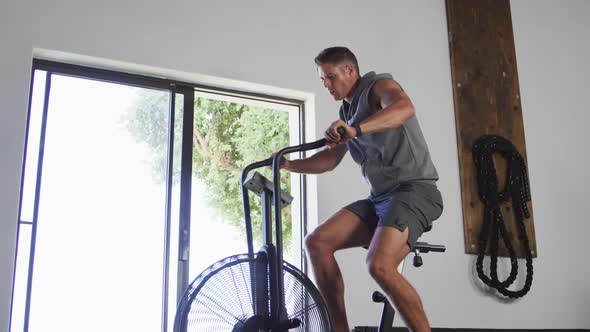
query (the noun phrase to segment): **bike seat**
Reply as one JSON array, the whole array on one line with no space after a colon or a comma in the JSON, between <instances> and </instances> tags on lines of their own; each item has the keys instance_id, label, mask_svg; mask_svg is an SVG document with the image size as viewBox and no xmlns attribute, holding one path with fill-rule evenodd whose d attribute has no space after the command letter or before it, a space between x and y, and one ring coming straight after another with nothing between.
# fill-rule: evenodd
<instances>
[{"instance_id":1,"label":"bike seat","mask_svg":"<svg viewBox=\"0 0 590 332\"><path fill-rule=\"evenodd\" d=\"M445 252L447 248L443 245L435 245L424 242L416 242L413 249L414 255L413 264L416 268L422 266L423 262L422 258L420 257L420 253L427 253L431 251L436 252Z\"/></svg>"}]
</instances>

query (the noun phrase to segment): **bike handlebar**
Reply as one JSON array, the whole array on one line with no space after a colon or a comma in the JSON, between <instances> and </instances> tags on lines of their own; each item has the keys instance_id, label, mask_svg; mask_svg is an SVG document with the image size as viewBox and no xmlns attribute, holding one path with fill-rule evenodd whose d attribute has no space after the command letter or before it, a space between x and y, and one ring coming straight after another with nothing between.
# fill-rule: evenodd
<instances>
[{"instance_id":1,"label":"bike handlebar","mask_svg":"<svg viewBox=\"0 0 590 332\"><path fill-rule=\"evenodd\" d=\"M267 166L273 166L273 174L274 190L275 194L273 198L275 201L275 210L278 208L280 219L280 198L278 204L276 203L277 195L280 195L280 167L274 167L274 165L280 165L279 160L283 158L284 155L290 153L307 151L317 149L325 146L327 142L326 138L312 142L288 147L281 150L272 157L247 165L242 171L241 182L242 192L244 207L247 240L248 244L248 252L253 254L253 245L251 219L250 212L249 197L247 191L243 184L246 180L250 171L259 168ZM280 242L278 238L276 242Z\"/></svg>"},{"instance_id":2,"label":"bike handlebar","mask_svg":"<svg viewBox=\"0 0 590 332\"><path fill-rule=\"evenodd\" d=\"M278 225L280 222L281 215L280 184L280 163L284 155L296 152L302 152L316 149L324 147L327 143L327 139L324 138L313 142L287 147L282 149L271 157L248 165L243 170L241 180L242 194L244 202L244 207L247 239L248 245L248 252L253 254L251 220L248 194L246 189L243 184L248 176L249 172L257 168L268 166L272 166L273 172L273 176L274 192L273 197L275 208L275 221ZM282 247L282 234L277 231L277 245ZM337 128L339 135L344 135L345 131L343 127Z\"/></svg>"},{"instance_id":3,"label":"bike handlebar","mask_svg":"<svg viewBox=\"0 0 590 332\"><path fill-rule=\"evenodd\" d=\"M326 145L327 141L326 139L321 139L314 142L288 147L280 151L289 149L288 153L296 152L300 152L317 149L322 147ZM274 156L258 162L251 165L260 165L255 168L273 165ZM278 153L274 155L276 156L278 154Z\"/></svg>"}]
</instances>

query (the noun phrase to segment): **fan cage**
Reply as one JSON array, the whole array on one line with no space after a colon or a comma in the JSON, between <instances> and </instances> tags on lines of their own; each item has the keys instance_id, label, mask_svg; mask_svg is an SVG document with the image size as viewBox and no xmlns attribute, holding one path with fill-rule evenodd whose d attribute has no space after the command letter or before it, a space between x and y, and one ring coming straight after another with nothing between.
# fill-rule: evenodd
<instances>
[{"instance_id":1,"label":"fan cage","mask_svg":"<svg viewBox=\"0 0 590 332\"><path fill-rule=\"evenodd\" d=\"M175 319L174 332L181 332L197 331L202 332L240 331L241 326L254 316L266 317L270 311L268 300L269 295L268 290L269 276L266 256L262 257L258 254L239 254L222 259L208 267L196 277L186 290L179 303ZM284 282L285 308L289 319L298 318L302 325L289 331L314 332L331 331L329 317L323 299L309 278L294 266L284 261ZM258 305L254 303L253 290L257 290Z\"/></svg>"}]
</instances>

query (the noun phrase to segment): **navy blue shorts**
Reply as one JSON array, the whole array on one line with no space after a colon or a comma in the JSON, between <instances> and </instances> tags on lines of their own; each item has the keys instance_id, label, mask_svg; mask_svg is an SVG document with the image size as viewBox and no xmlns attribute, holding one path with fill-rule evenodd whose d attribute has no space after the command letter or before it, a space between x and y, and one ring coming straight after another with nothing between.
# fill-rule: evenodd
<instances>
[{"instance_id":1,"label":"navy blue shorts","mask_svg":"<svg viewBox=\"0 0 590 332\"><path fill-rule=\"evenodd\" d=\"M371 195L369 198L357 201L346 206L345 209L349 210L359 216L367 225L373 234L377 226L385 226L394 227L402 231L409 229L408 243L411 249L412 249L418 239L425 231L431 227L433 221L439 218L443 210L443 204L442 197L436 186L428 183L416 182L402 183L393 191L377 196Z\"/></svg>"}]
</instances>

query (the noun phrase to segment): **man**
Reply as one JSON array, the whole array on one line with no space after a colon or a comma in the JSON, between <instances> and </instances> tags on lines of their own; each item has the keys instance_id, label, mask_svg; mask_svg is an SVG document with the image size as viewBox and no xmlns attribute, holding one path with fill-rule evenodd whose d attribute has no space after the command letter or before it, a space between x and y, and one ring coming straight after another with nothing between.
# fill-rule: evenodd
<instances>
[{"instance_id":1,"label":"man","mask_svg":"<svg viewBox=\"0 0 590 332\"><path fill-rule=\"evenodd\" d=\"M305 243L317 284L326 302L336 332L350 332L345 311L343 278L333 254L338 250L355 247L368 247L366 263L369 272L387 295L412 331L431 331L418 294L398 271L397 267L410 251L418 238L442 213L442 198L436 186L438 175L432 162L411 101L399 84L388 74L377 74L370 72L360 77L358 63L353 53L345 47L331 47L322 51L315 59L320 78L326 88L336 101L343 101L339 113L339 120L333 122L325 133L329 148L320 151L308 158L283 162L282 168L292 172L317 174L333 170L349 150L353 159L361 167L362 173L371 188L369 197L350 204L333 215L306 237Z\"/></svg>"}]
</instances>

